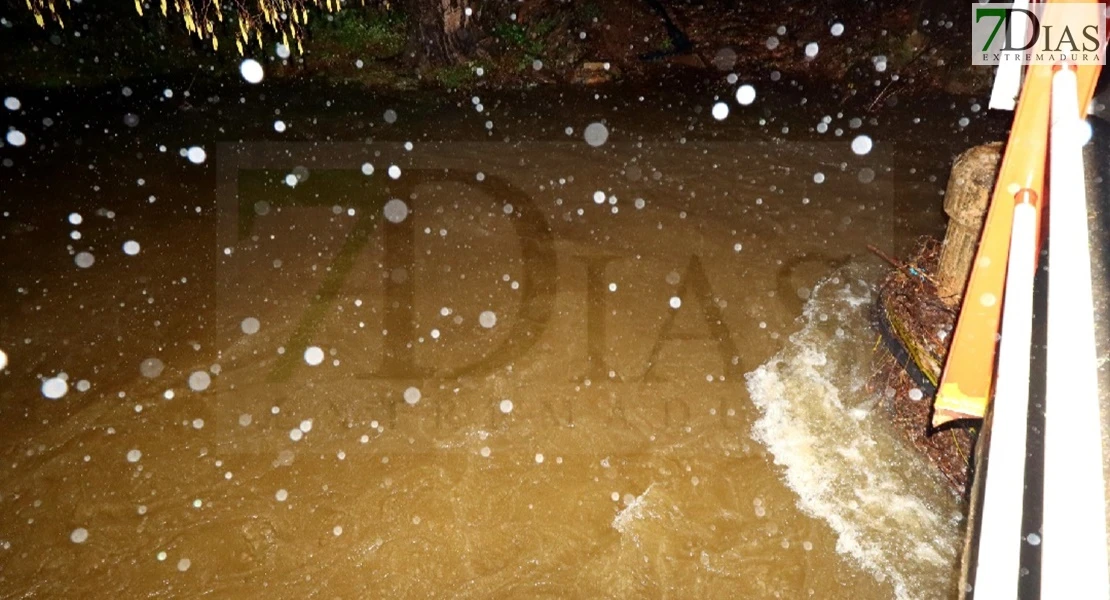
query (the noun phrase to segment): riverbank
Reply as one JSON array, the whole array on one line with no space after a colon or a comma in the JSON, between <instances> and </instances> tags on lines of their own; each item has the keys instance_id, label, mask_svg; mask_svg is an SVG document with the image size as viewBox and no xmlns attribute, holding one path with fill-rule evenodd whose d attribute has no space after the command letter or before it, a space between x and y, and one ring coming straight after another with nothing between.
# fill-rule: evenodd
<instances>
[{"instance_id":1,"label":"riverbank","mask_svg":"<svg viewBox=\"0 0 1110 600\"><path fill-rule=\"evenodd\" d=\"M716 4L661 3L632 0L559 2L532 0L482 8L468 19L467 44L445 63L416 61L404 13L379 7L349 7L335 14L315 13L303 35L302 46L276 38L246 49L246 55L262 62L269 78L308 79L359 86L369 90L409 90L424 87L448 89L518 89L562 83L589 85L618 81L652 82L677 71L713 79L731 74L743 78L772 73L822 86L824 92L844 102L863 102L876 108L924 93L981 94L989 84L990 73L966 65L966 35L959 15L931 9L928 4L838 2L804 7L721 2ZM52 23L41 29L18 6L1 15L0 51L8 58L0 69L0 79L16 89L100 86L140 77L217 77L236 73L241 59L233 44L223 44L218 51L184 34L171 17L150 14L140 17L128 6L73 7L65 30Z\"/></svg>"}]
</instances>

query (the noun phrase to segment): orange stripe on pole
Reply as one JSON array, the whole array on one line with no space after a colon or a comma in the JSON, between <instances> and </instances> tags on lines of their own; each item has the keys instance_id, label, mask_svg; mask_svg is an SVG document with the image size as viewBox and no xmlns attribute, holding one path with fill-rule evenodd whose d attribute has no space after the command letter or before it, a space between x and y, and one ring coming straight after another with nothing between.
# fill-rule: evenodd
<instances>
[{"instance_id":1,"label":"orange stripe on pole","mask_svg":"<svg viewBox=\"0 0 1110 600\"><path fill-rule=\"evenodd\" d=\"M1046 164L1052 70L1052 65L1031 65L1028 70L980 241L934 405L933 426L958 419L983 417L992 391L997 344L1011 233L1015 195L1032 192L1039 198L1044 198L1044 173ZM1089 104L1101 66L1084 65L1077 68L1079 98L1084 109ZM1038 231L1041 224L1038 210Z\"/></svg>"},{"instance_id":2,"label":"orange stripe on pole","mask_svg":"<svg viewBox=\"0 0 1110 600\"><path fill-rule=\"evenodd\" d=\"M934 427L958 418L983 417L992 387L996 349L1013 218L1014 199L1017 194L1030 192L1039 198L1043 198L1044 174L1048 132L1052 66L1034 65L1029 68L1018 103L1014 121L992 197L950 348L935 400L933 422Z\"/></svg>"}]
</instances>

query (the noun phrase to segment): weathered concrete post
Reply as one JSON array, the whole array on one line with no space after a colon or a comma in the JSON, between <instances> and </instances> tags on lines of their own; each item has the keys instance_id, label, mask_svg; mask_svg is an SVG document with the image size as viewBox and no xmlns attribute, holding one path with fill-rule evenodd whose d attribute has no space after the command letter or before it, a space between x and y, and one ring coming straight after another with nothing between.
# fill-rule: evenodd
<instances>
[{"instance_id":1,"label":"weathered concrete post","mask_svg":"<svg viewBox=\"0 0 1110 600\"><path fill-rule=\"evenodd\" d=\"M995 142L974 147L961 154L953 164L945 196L944 209L950 219L942 247L936 277L939 297L952 307L959 304L969 277L1001 159L1003 143Z\"/></svg>"}]
</instances>

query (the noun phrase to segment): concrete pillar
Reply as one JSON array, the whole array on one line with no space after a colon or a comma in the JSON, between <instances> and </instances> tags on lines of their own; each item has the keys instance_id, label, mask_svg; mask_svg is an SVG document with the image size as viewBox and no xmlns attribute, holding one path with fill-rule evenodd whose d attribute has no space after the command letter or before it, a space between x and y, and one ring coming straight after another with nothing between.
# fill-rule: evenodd
<instances>
[{"instance_id":1,"label":"concrete pillar","mask_svg":"<svg viewBox=\"0 0 1110 600\"><path fill-rule=\"evenodd\" d=\"M945 196L944 209L950 218L942 248L936 275L939 297L951 306L958 306L962 298L974 259L994 184L1000 165L1003 147L1002 141L973 147L961 154L953 164Z\"/></svg>"}]
</instances>

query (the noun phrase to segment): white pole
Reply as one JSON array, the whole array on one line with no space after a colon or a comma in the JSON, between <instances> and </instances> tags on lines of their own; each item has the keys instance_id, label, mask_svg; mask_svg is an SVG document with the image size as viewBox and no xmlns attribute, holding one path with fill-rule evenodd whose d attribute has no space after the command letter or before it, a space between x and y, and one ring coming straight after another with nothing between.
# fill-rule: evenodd
<instances>
[{"instance_id":1,"label":"white pole","mask_svg":"<svg viewBox=\"0 0 1110 600\"><path fill-rule=\"evenodd\" d=\"M1089 241L1082 146L1084 142L1075 71L1065 68L1054 74L1052 88L1052 123L1050 143L1049 239L1049 273L1047 323L1046 407L1041 597L1047 599L1110 598L1110 576L1108 572L1105 506Z\"/></svg>"},{"instance_id":2,"label":"white pole","mask_svg":"<svg viewBox=\"0 0 1110 600\"><path fill-rule=\"evenodd\" d=\"M1021 51L1010 51L1004 53L1007 57L997 68L988 107L992 109L1008 110L1013 111L1020 92L1023 62L1021 58ZM1025 44L1028 19L1019 13L1013 15L1010 20L1010 39L1021 45ZM1029 9L1029 0L1018 0L1012 4L1014 9Z\"/></svg>"},{"instance_id":3,"label":"white pole","mask_svg":"<svg viewBox=\"0 0 1110 600\"><path fill-rule=\"evenodd\" d=\"M987 458L985 487L974 586L975 598L994 599L1013 599L1017 597L1019 578L1025 470L1033 309L1033 285L1037 254L1036 208L1028 202L1021 202L1015 207L1005 290L997 379L991 410L992 420Z\"/></svg>"}]
</instances>

